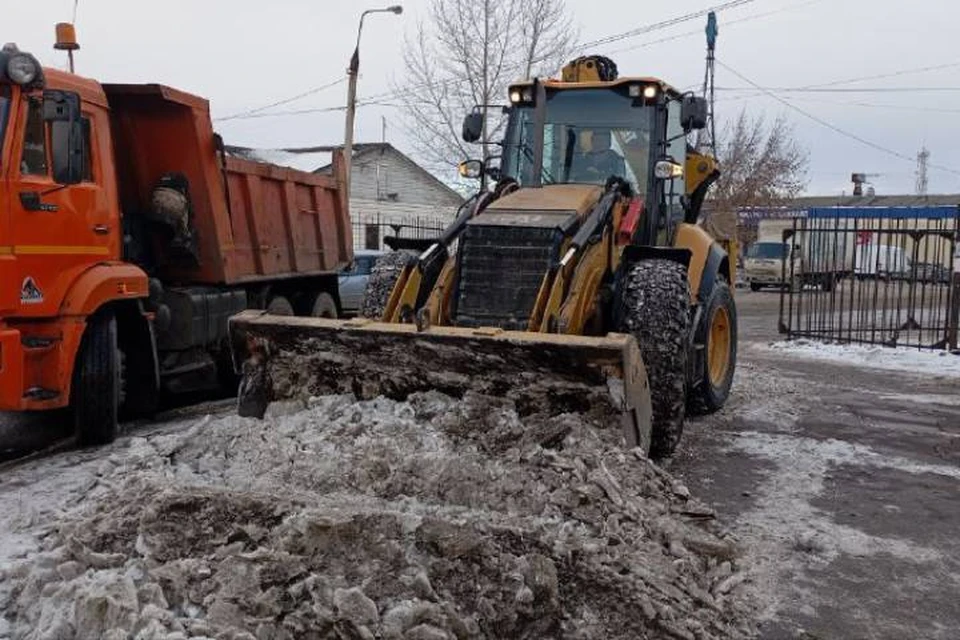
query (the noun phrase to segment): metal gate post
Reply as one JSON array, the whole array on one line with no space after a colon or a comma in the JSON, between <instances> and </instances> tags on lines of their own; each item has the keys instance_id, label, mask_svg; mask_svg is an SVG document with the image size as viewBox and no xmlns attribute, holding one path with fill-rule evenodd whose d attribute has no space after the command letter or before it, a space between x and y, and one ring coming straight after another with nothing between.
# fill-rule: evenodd
<instances>
[{"instance_id":1,"label":"metal gate post","mask_svg":"<svg viewBox=\"0 0 960 640\"><path fill-rule=\"evenodd\" d=\"M952 292L950 298L950 316L947 339L948 344L950 351L956 351L958 348L958 330L960 330L960 206L958 206L958 212L955 222L953 246Z\"/></svg>"}]
</instances>

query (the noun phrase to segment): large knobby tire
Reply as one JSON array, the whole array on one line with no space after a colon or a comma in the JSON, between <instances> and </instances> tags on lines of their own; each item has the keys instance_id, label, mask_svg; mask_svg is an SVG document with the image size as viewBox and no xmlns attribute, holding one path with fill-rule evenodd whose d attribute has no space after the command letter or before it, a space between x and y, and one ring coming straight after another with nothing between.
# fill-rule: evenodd
<instances>
[{"instance_id":1,"label":"large knobby tire","mask_svg":"<svg viewBox=\"0 0 960 640\"><path fill-rule=\"evenodd\" d=\"M687 362L689 349L690 297L686 266L672 261L656 259L643 261L629 267L624 275L621 292L622 311L618 321L618 331L632 335L637 339L649 380L652 405L651 455L656 458L671 455L681 438L685 418L687 381Z\"/></svg>"},{"instance_id":2,"label":"large knobby tire","mask_svg":"<svg viewBox=\"0 0 960 640\"><path fill-rule=\"evenodd\" d=\"M312 306L310 313L310 317L334 319L338 318L337 306L335 300L329 293L322 292L317 294Z\"/></svg>"},{"instance_id":3,"label":"large knobby tire","mask_svg":"<svg viewBox=\"0 0 960 640\"><path fill-rule=\"evenodd\" d=\"M415 258L415 254L404 250L388 252L377 259L368 278L359 312L361 317L377 320L381 319L390 296L397 281L408 262Z\"/></svg>"},{"instance_id":4,"label":"large knobby tire","mask_svg":"<svg viewBox=\"0 0 960 640\"><path fill-rule=\"evenodd\" d=\"M720 280L715 286L704 306L697 331L696 342L703 345L703 371L697 373L701 375L701 381L697 387L690 391L690 413L702 414L715 412L724 406L729 396L735 372L737 356L737 315L735 303L728 284Z\"/></svg>"},{"instance_id":5,"label":"large knobby tire","mask_svg":"<svg viewBox=\"0 0 960 640\"><path fill-rule=\"evenodd\" d=\"M116 318L113 314L104 312L93 316L88 320L75 365L71 393L75 432L82 445L101 445L113 442L118 434L118 418L121 388L121 370L120 353L118 347Z\"/></svg>"}]
</instances>

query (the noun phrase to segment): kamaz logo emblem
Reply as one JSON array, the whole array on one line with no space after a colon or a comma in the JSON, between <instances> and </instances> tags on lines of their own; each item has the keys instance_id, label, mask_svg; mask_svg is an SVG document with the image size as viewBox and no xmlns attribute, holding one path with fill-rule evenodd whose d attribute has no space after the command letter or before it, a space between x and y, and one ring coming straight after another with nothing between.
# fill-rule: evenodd
<instances>
[{"instance_id":1,"label":"kamaz logo emblem","mask_svg":"<svg viewBox=\"0 0 960 640\"><path fill-rule=\"evenodd\" d=\"M25 278L21 287L21 302L24 304L38 304L43 302L44 298L42 292L32 277L29 276Z\"/></svg>"}]
</instances>

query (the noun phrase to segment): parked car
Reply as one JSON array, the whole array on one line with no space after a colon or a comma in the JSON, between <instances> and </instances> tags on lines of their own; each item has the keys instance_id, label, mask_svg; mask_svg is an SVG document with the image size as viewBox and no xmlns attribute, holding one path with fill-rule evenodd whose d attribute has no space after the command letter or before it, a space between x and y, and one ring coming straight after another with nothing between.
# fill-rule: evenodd
<instances>
[{"instance_id":1,"label":"parked car","mask_svg":"<svg viewBox=\"0 0 960 640\"><path fill-rule=\"evenodd\" d=\"M369 276L375 263L385 252L380 250L355 250L354 255L354 261L340 272L339 281L339 292L342 310L345 315L354 315L359 311Z\"/></svg>"},{"instance_id":2,"label":"parked car","mask_svg":"<svg viewBox=\"0 0 960 640\"><path fill-rule=\"evenodd\" d=\"M928 262L917 262L912 265L913 271L912 277L918 282L932 284L949 284L951 281L951 269L940 264Z\"/></svg>"}]
</instances>

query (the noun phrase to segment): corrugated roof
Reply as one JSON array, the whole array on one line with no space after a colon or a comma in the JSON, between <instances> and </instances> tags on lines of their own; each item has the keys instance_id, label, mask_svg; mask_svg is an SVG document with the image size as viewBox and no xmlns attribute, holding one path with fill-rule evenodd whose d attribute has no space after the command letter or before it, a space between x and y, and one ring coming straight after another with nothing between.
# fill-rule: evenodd
<instances>
[{"instance_id":1,"label":"corrugated roof","mask_svg":"<svg viewBox=\"0 0 960 640\"><path fill-rule=\"evenodd\" d=\"M926 196L912 195L885 195L836 197L838 196L817 196L796 198L785 204L787 208L799 209L822 208L841 206L846 207L917 207L940 206L960 206L960 194L935 194Z\"/></svg>"}]
</instances>

